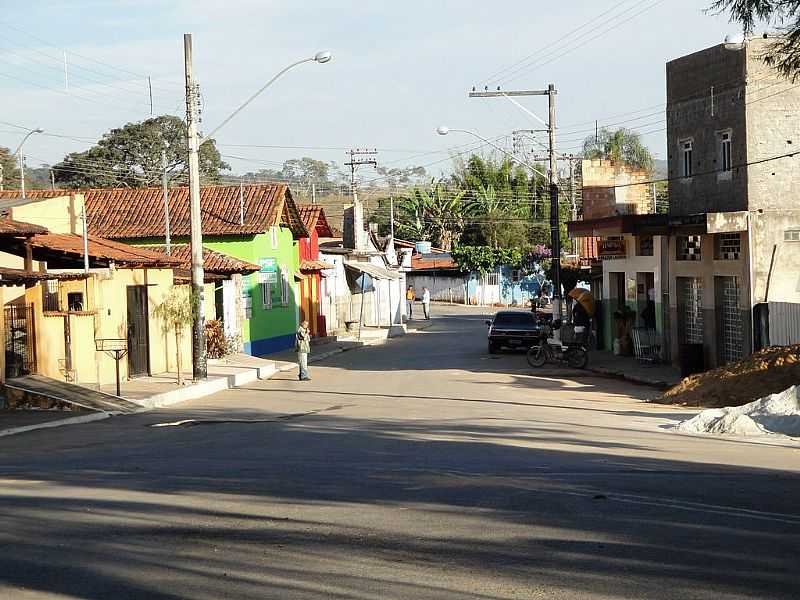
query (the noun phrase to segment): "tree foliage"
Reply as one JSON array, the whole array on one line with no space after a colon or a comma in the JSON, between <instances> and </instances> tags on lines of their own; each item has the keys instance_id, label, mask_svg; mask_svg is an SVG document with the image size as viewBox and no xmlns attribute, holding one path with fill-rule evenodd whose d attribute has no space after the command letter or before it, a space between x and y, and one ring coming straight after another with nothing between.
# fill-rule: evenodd
<instances>
[{"instance_id":1,"label":"tree foliage","mask_svg":"<svg viewBox=\"0 0 800 600\"><path fill-rule=\"evenodd\" d=\"M424 187L415 187L405 196L399 199L397 203L398 222L396 230L399 237L414 240L429 240L442 249L449 250L459 239L471 210L471 206L463 201L464 191L451 190L442 182L431 181L429 185Z\"/></svg>"},{"instance_id":2,"label":"tree foliage","mask_svg":"<svg viewBox=\"0 0 800 600\"><path fill-rule=\"evenodd\" d=\"M524 259L524 255L520 248L494 248L487 246L457 246L451 250L451 256L462 271L473 271L483 273L492 271L501 265L516 267L522 266Z\"/></svg>"},{"instance_id":3,"label":"tree foliage","mask_svg":"<svg viewBox=\"0 0 800 600\"><path fill-rule=\"evenodd\" d=\"M622 128L613 131L602 127L596 135L589 136L584 140L583 157L589 159L606 159L643 169L649 173L653 172L655 165L654 159L648 148L644 145L639 134L633 130Z\"/></svg>"},{"instance_id":4,"label":"tree foliage","mask_svg":"<svg viewBox=\"0 0 800 600\"><path fill-rule=\"evenodd\" d=\"M710 9L717 12L728 12L731 21L741 24L746 33L752 33L758 22L765 22L775 27L782 36L777 37L769 44L764 56L765 63L774 67L782 74L794 82L800 77L800 6L796 0L715 0Z\"/></svg>"},{"instance_id":5,"label":"tree foliage","mask_svg":"<svg viewBox=\"0 0 800 600\"><path fill-rule=\"evenodd\" d=\"M185 184L188 178L188 156L186 144L187 126L179 117L164 115L110 130L89 150L68 154L63 161L53 166L56 182L60 187L75 188L98 187L140 187L160 185L162 178L162 151L166 151L167 171L171 179ZM209 140L201 146L199 153L199 164L202 183L217 183L221 172L230 167L222 160L213 140Z\"/></svg>"},{"instance_id":6,"label":"tree foliage","mask_svg":"<svg viewBox=\"0 0 800 600\"><path fill-rule=\"evenodd\" d=\"M11 189L19 187L20 179L20 174L16 157L12 156L10 148L0 147L0 166L2 166L3 180L3 184L6 189Z\"/></svg>"}]
</instances>

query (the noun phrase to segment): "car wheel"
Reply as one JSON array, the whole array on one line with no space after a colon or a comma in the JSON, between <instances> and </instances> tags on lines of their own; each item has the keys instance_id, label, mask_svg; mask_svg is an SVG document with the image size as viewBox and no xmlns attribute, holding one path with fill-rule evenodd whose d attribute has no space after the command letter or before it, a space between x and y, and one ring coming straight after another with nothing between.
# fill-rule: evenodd
<instances>
[{"instance_id":1,"label":"car wheel","mask_svg":"<svg viewBox=\"0 0 800 600\"><path fill-rule=\"evenodd\" d=\"M490 342L488 345L488 353L491 354L496 354L499 350L497 346L494 344Z\"/></svg>"}]
</instances>

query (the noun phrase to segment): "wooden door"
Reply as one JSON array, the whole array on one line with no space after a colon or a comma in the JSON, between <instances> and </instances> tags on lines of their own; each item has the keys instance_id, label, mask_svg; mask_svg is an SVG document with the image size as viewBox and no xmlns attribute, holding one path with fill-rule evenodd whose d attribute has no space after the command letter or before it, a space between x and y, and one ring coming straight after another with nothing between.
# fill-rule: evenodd
<instances>
[{"instance_id":1,"label":"wooden door","mask_svg":"<svg viewBox=\"0 0 800 600\"><path fill-rule=\"evenodd\" d=\"M149 359L149 340L148 317L147 286L127 286L127 317L128 369L129 377L134 377L148 375L150 370Z\"/></svg>"}]
</instances>

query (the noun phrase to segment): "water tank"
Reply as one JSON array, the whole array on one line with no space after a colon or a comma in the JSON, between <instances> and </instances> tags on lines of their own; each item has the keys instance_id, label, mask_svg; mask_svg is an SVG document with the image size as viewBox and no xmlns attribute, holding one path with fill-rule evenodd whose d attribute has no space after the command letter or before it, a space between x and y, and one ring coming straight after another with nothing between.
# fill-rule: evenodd
<instances>
[{"instance_id":1,"label":"water tank","mask_svg":"<svg viewBox=\"0 0 800 600\"><path fill-rule=\"evenodd\" d=\"M420 254L431 254L431 242L427 241L417 241L415 245L416 252Z\"/></svg>"}]
</instances>

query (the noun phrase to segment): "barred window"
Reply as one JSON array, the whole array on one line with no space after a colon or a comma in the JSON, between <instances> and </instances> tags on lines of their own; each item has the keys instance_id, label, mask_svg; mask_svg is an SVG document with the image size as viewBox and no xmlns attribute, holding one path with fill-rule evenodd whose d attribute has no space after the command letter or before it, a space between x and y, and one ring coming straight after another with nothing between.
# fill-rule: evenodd
<instances>
[{"instance_id":1,"label":"barred window","mask_svg":"<svg viewBox=\"0 0 800 600\"><path fill-rule=\"evenodd\" d=\"M654 256L654 240L653 236L637 236L637 256Z\"/></svg>"},{"instance_id":2,"label":"barred window","mask_svg":"<svg viewBox=\"0 0 800 600\"><path fill-rule=\"evenodd\" d=\"M701 261L701 236L677 236L676 241L676 260L681 261Z\"/></svg>"},{"instance_id":3,"label":"barred window","mask_svg":"<svg viewBox=\"0 0 800 600\"><path fill-rule=\"evenodd\" d=\"M272 309L272 285L269 283L263 282L259 284L261 292L262 300L262 308L267 309Z\"/></svg>"},{"instance_id":4,"label":"barred window","mask_svg":"<svg viewBox=\"0 0 800 600\"><path fill-rule=\"evenodd\" d=\"M718 133L719 137L721 170L725 172L732 170L731 152L731 132L727 131Z\"/></svg>"},{"instance_id":5,"label":"barred window","mask_svg":"<svg viewBox=\"0 0 800 600\"><path fill-rule=\"evenodd\" d=\"M716 246L715 257L718 260L738 260L741 253L741 236L739 232L727 233L717 234L715 237Z\"/></svg>"}]
</instances>

